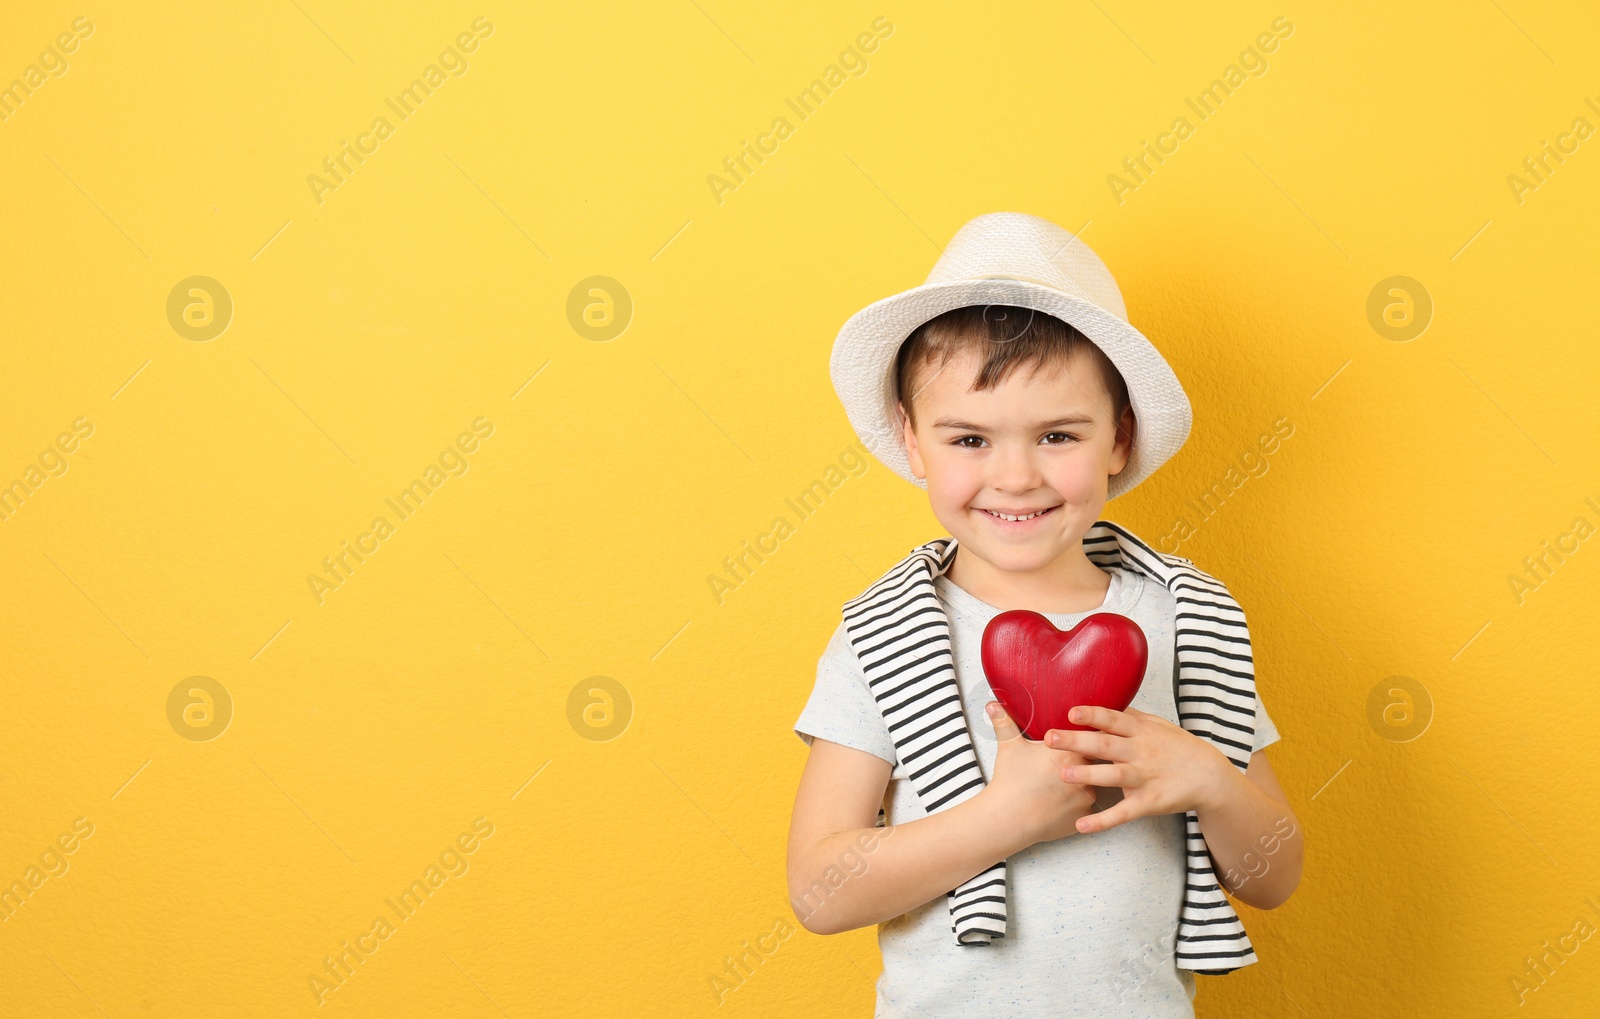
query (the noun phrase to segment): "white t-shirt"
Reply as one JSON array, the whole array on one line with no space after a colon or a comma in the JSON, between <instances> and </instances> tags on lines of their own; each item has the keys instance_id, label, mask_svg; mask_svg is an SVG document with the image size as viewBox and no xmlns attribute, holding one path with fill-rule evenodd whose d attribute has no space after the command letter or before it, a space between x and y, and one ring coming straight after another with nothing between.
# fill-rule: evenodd
<instances>
[{"instance_id":1,"label":"white t-shirt","mask_svg":"<svg viewBox=\"0 0 1600 1019\"><path fill-rule=\"evenodd\" d=\"M1175 967L1172 948L1186 879L1183 813L1139 818L1102 832L1072 835L1032 846L1008 857L1008 934L986 946L956 945L946 893L877 927L884 970L878 981L875 1019L1003 1016L1007 1019L1090 1016L1193 1017L1194 974ZM892 825L927 816L905 772L842 622L819 660L817 683L794 728L805 743L817 737L877 755L894 765L883 806ZM1178 722L1173 692L1175 599L1164 583L1115 568L1101 608L1070 614L1044 613L1055 626L1066 630L1094 611L1118 612L1135 620L1146 634L1149 653L1145 678L1130 707ZM996 740L984 706L995 697L980 664L983 628L999 611L939 575L933 583L949 619L956 677L984 781L992 779ZM1280 738L1258 694L1254 748L1258 750ZM1099 810L1123 798L1120 788L1100 789Z\"/></svg>"}]
</instances>

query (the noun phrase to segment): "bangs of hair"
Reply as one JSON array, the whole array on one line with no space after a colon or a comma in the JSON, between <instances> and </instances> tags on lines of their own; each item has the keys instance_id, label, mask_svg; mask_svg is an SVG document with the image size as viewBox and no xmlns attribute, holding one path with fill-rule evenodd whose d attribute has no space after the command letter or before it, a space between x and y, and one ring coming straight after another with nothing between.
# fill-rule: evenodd
<instances>
[{"instance_id":1,"label":"bangs of hair","mask_svg":"<svg viewBox=\"0 0 1600 1019\"><path fill-rule=\"evenodd\" d=\"M1045 368L1065 368L1076 356L1091 358L1111 399L1110 419L1119 430L1122 412L1130 404L1124 378L1103 351L1075 327L1054 316L1031 309L1005 305L969 305L948 311L916 327L902 344L895 359L896 394L915 424L912 397L957 354L972 353L983 359L971 388L975 392L991 388L1025 365L1036 371Z\"/></svg>"}]
</instances>

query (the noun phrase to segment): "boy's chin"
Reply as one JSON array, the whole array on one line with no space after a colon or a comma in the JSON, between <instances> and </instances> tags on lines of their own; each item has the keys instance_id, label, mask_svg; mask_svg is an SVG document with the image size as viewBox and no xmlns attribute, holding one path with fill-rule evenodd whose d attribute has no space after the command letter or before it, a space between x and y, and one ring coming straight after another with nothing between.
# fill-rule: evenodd
<instances>
[{"instance_id":1,"label":"boy's chin","mask_svg":"<svg viewBox=\"0 0 1600 1019\"><path fill-rule=\"evenodd\" d=\"M959 544L998 570L1017 573L1031 573L1047 566L1061 556L1068 549L1054 540L1041 537L1025 541L1014 541L998 540L984 535L970 533L965 539L957 535Z\"/></svg>"}]
</instances>

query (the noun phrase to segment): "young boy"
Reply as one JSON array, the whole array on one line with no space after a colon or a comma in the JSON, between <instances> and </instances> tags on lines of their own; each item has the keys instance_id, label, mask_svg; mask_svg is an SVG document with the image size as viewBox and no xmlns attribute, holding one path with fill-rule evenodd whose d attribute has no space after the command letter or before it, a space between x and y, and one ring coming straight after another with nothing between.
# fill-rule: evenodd
<instances>
[{"instance_id":1,"label":"young boy","mask_svg":"<svg viewBox=\"0 0 1600 1019\"><path fill-rule=\"evenodd\" d=\"M1187 396L1157 349L1129 324L1117 284L1086 244L1037 216L994 212L966 224L921 286L870 305L847 321L834 346L831 376L860 439L890 469L927 490L934 515L951 536L923 544L850 602L819 663L816 685L794 728L811 747L794 806L787 871L791 903L806 929L827 935L877 923L884 970L877 983L876 1017L1193 1016L1194 972L1227 973L1257 959L1220 882L1239 900L1266 910L1285 902L1300 880L1304 836L1262 750L1279 736L1257 695L1245 615L1219 581L1098 516L1106 501L1141 482L1182 447L1192 420ZM1050 730L1043 741L1027 739L995 699L980 664L982 630L1001 610L1038 610L1061 630L1100 610L1130 616L1146 633L1149 667L1129 710L1075 708L1072 720L1089 730Z\"/></svg>"}]
</instances>

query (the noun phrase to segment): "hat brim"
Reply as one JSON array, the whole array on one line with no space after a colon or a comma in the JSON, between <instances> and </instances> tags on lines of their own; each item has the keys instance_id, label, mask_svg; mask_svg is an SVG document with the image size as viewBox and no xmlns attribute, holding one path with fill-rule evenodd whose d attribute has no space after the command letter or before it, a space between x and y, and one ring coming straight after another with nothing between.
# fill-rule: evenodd
<instances>
[{"instance_id":1,"label":"hat brim","mask_svg":"<svg viewBox=\"0 0 1600 1019\"><path fill-rule=\"evenodd\" d=\"M1122 471L1108 479L1108 500L1130 490L1178 452L1188 437L1192 423L1192 407L1173 370L1151 342L1128 323L1096 305L1049 286L1024 280L994 278L927 284L881 299L855 313L840 329L830 356L830 376L853 428L867 450L901 477L925 489L927 482L912 473L898 420L893 365L901 344L916 327L944 312L970 305L1013 305L1047 313L1073 326L1102 349L1124 378L1137 423L1132 451Z\"/></svg>"}]
</instances>

